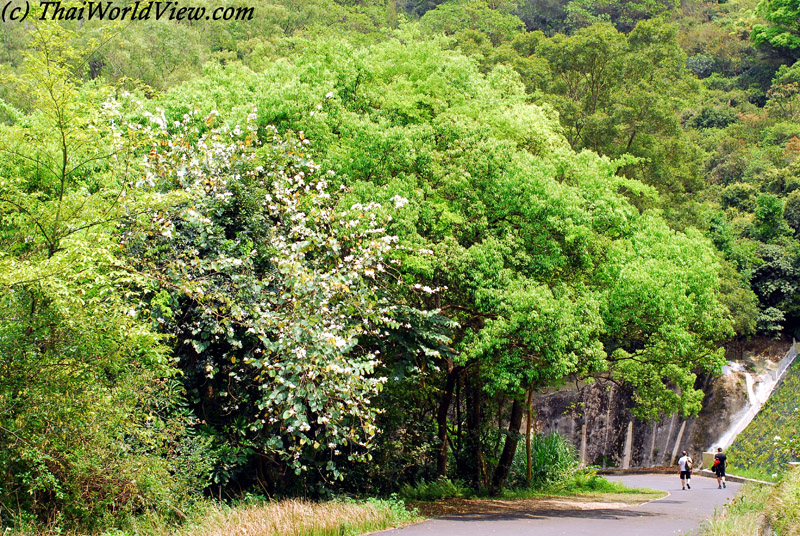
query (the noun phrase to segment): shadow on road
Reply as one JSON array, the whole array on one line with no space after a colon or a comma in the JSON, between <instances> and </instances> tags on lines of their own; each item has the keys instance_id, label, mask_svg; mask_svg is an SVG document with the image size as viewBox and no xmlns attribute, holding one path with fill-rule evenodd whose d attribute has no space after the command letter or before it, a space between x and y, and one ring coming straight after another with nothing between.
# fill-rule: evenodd
<instances>
[{"instance_id":1,"label":"shadow on road","mask_svg":"<svg viewBox=\"0 0 800 536\"><path fill-rule=\"evenodd\" d=\"M566 518L585 519L622 519L634 517L638 518L649 517L657 517L661 514L623 508L605 508L578 510L573 509L546 508L527 511L517 510L485 512L481 513L469 513L443 516L436 518L442 520L467 522L482 521L510 521L528 519Z\"/></svg>"}]
</instances>

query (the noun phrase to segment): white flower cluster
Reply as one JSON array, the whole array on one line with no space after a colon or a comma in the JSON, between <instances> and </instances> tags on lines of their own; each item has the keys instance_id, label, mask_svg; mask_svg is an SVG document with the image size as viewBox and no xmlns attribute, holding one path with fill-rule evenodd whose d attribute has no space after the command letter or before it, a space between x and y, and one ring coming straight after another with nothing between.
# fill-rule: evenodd
<instances>
[{"instance_id":1,"label":"white flower cluster","mask_svg":"<svg viewBox=\"0 0 800 536\"><path fill-rule=\"evenodd\" d=\"M192 228L213 231L218 208L238 208L233 186L250 185L259 193L254 197L264 222L262 247L244 250L239 256L219 251L213 260L201 260L198 250L187 251L185 258L174 261L183 270L194 270L196 279L183 287L187 297L198 301L207 317L215 320L214 299L224 303L232 321L218 327L213 340L236 340L239 333L259 342L240 362L230 357L213 358L204 371L210 377L224 372L232 382L256 381L260 397L249 424L251 430L272 437L280 437L280 450L297 471L306 470L299 460L306 449L327 449L334 455L343 452L365 452L378 431L374 421L378 410L371 405L387 378L374 375L379 361L378 352L365 352L358 340L376 332L391 319L393 308L377 293L388 267L401 261L386 256L399 248L397 236L387 235L385 226L390 219L379 202L354 203L344 213L339 213L328 187L334 171L324 171L305 156L307 140L301 132L299 142L280 138L274 128L265 128L267 148L278 157L261 161L258 156L257 112L254 108L244 127L215 127L217 113L201 118L189 113L169 128L163 112L149 116L147 125L129 127L149 142L150 152L143 158L145 180L154 185L167 180L187 193L180 218ZM239 301L256 262L270 267L252 293L252 302ZM230 292L218 290L209 282L219 272L236 281ZM397 195L391 199L396 210L406 205L408 200ZM442 289L419 285L415 289L430 294ZM171 236L176 232L174 226L162 225Z\"/></svg>"}]
</instances>

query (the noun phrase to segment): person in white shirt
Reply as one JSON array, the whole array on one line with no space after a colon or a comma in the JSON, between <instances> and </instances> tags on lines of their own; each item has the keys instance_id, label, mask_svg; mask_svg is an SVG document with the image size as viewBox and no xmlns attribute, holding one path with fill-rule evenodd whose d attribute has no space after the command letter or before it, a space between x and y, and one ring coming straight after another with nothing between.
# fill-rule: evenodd
<instances>
[{"instance_id":1,"label":"person in white shirt","mask_svg":"<svg viewBox=\"0 0 800 536\"><path fill-rule=\"evenodd\" d=\"M682 451L682 457L679 458L678 463L679 468L680 472L680 477L682 486L682 490L691 489L690 481L691 477L692 463L692 459L688 455L686 451Z\"/></svg>"}]
</instances>

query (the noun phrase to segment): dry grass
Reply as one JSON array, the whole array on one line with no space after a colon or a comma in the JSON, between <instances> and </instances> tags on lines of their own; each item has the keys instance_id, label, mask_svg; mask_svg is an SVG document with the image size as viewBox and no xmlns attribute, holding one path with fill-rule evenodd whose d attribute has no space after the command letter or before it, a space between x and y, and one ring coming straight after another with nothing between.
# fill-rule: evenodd
<instances>
[{"instance_id":1,"label":"dry grass","mask_svg":"<svg viewBox=\"0 0 800 536\"><path fill-rule=\"evenodd\" d=\"M96 536L352 536L394 527L399 527L421 519L415 511L408 511L402 502L394 500L370 500L360 502L339 500L324 502L315 502L304 500L261 501L232 506L210 501L202 501L193 508L185 522L176 527L175 522L154 514L143 514L130 519L124 529L112 529L105 532L90 533ZM1 536L87 536L88 532L77 532L39 525L34 525L26 528L0 529Z\"/></svg>"},{"instance_id":2,"label":"dry grass","mask_svg":"<svg viewBox=\"0 0 800 536\"><path fill-rule=\"evenodd\" d=\"M256 504L229 509L217 508L209 512L205 518L181 531L184 535L199 536L336 536L353 535L403 525L416 520L416 516L405 511L401 504L382 501L370 501L361 503L334 501L319 503L301 500L285 500L277 502Z\"/></svg>"}]
</instances>

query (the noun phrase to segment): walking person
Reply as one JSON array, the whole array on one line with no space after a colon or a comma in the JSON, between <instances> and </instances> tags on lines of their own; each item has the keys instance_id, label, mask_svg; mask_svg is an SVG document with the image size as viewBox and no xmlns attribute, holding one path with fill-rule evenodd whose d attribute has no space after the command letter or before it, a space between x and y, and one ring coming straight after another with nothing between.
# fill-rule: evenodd
<instances>
[{"instance_id":1,"label":"walking person","mask_svg":"<svg viewBox=\"0 0 800 536\"><path fill-rule=\"evenodd\" d=\"M725 477L726 479L727 458L723 451L719 446L718 451L715 455L713 469L716 474L717 479L718 483L718 489L726 488L726 484Z\"/></svg>"},{"instance_id":2,"label":"walking person","mask_svg":"<svg viewBox=\"0 0 800 536\"><path fill-rule=\"evenodd\" d=\"M690 481L691 477L692 463L692 459L688 456L687 451L683 450L682 453L682 457L679 458L678 463L679 468L680 472L680 477L682 486L682 490L691 489Z\"/></svg>"}]
</instances>

